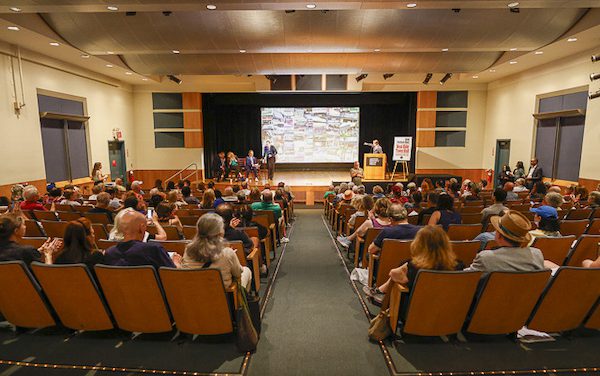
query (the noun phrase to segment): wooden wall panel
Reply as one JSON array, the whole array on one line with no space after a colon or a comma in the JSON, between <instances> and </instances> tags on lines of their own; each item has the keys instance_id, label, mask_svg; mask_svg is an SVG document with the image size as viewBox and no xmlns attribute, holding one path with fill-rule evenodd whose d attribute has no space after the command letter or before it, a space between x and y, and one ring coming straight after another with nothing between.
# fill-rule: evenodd
<instances>
[{"instance_id":1,"label":"wooden wall panel","mask_svg":"<svg viewBox=\"0 0 600 376\"><path fill-rule=\"evenodd\" d=\"M182 93L184 110L197 110L195 111L184 112L184 130L198 130L201 132L185 132L184 137L184 144L185 148L203 148L203 123L202 112L201 93Z\"/></svg>"},{"instance_id":2,"label":"wooden wall panel","mask_svg":"<svg viewBox=\"0 0 600 376\"><path fill-rule=\"evenodd\" d=\"M156 179L160 179L164 181L168 178L180 170L134 170L133 174L136 180L143 181L143 188L147 190L153 187ZM202 180L202 171L200 168L198 171L198 179L195 178L195 175L189 178L193 183L197 180ZM186 170L183 174L183 178L196 170ZM177 182L180 180L176 177L175 181Z\"/></svg>"},{"instance_id":3,"label":"wooden wall panel","mask_svg":"<svg viewBox=\"0 0 600 376\"><path fill-rule=\"evenodd\" d=\"M434 147L435 145L435 131L419 131L417 128L416 141L416 146L419 147Z\"/></svg>"},{"instance_id":4,"label":"wooden wall panel","mask_svg":"<svg viewBox=\"0 0 600 376\"><path fill-rule=\"evenodd\" d=\"M196 93L186 92L187 93L182 93L183 110L184 109L202 109L201 99L201 95L200 93Z\"/></svg>"},{"instance_id":5,"label":"wooden wall panel","mask_svg":"<svg viewBox=\"0 0 600 376\"><path fill-rule=\"evenodd\" d=\"M416 174L447 174L460 176L464 179L469 179L475 182L478 182L482 179L486 178L486 174L485 169L416 169Z\"/></svg>"},{"instance_id":6,"label":"wooden wall panel","mask_svg":"<svg viewBox=\"0 0 600 376\"><path fill-rule=\"evenodd\" d=\"M416 120L416 127L417 129L424 128L435 128L436 126L436 111L417 111Z\"/></svg>"},{"instance_id":7,"label":"wooden wall panel","mask_svg":"<svg viewBox=\"0 0 600 376\"><path fill-rule=\"evenodd\" d=\"M423 108L436 108L437 104L437 92L435 91L419 91L417 97L417 107L418 109Z\"/></svg>"},{"instance_id":8,"label":"wooden wall panel","mask_svg":"<svg viewBox=\"0 0 600 376\"><path fill-rule=\"evenodd\" d=\"M40 179L42 180L37 180L26 182L30 185L33 185L37 187L39 191L42 196L46 191L46 184L47 184L45 179ZM18 184L16 182L11 184L0 185L0 196L6 196L10 201L11 195L11 188L14 184ZM25 182L19 182L22 184Z\"/></svg>"},{"instance_id":9,"label":"wooden wall panel","mask_svg":"<svg viewBox=\"0 0 600 376\"><path fill-rule=\"evenodd\" d=\"M184 135L184 144L185 148L202 148L203 146L203 132L185 132Z\"/></svg>"},{"instance_id":10,"label":"wooden wall panel","mask_svg":"<svg viewBox=\"0 0 600 376\"><path fill-rule=\"evenodd\" d=\"M594 191L598 190L598 187L600 183L600 180L596 179L593 179L579 178L579 184L584 186L590 191Z\"/></svg>"}]
</instances>

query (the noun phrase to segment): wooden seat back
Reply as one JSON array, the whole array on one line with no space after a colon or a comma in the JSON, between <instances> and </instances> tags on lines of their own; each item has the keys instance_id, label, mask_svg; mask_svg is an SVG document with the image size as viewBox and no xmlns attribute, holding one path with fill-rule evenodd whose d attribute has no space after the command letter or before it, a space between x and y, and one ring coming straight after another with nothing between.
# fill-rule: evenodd
<instances>
[{"instance_id":1,"label":"wooden seat back","mask_svg":"<svg viewBox=\"0 0 600 376\"><path fill-rule=\"evenodd\" d=\"M92 223L96 223L105 225L112 224L112 222L108 215L105 213L94 213L86 212L82 215L86 218Z\"/></svg>"},{"instance_id":2,"label":"wooden seat back","mask_svg":"<svg viewBox=\"0 0 600 376\"><path fill-rule=\"evenodd\" d=\"M106 229L103 224L93 223L92 222L92 227L94 231L95 238L98 240L103 239L103 240L107 240L109 235Z\"/></svg>"},{"instance_id":3,"label":"wooden seat back","mask_svg":"<svg viewBox=\"0 0 600 376\"><path fill-rule=\"evenodd\" d=\"M185 249L190 242L191 241L183 240L177 240L173 241L169 240L165 241L150 240L149 243L154 244L158 244L162 246L163 248L169 252L175 252L182 256L184 255Z\"/></svg>"},{"instance_id":4,"label":"wooden seat back","mask_svg":"<svg viewBox=\"0 0 600 376\"><path fill-rule=\"evenodd\" d=\"M418 273L409 296L407 313L403 333L425 336L438 336L455 334L460 331L465 320L482 274L481 272L463 272L420 270Z\"/></svg>"},{"instance_id":5,"label":"wooden seat back","mask_svg":"<svg viewBox=\"0 0 600 376\"><path fill-rule=\"evenodd\" d=\"M565 217L566 220L574 220L589 219L592 214L593 210L591 209L570 209Z\"/></svg>"},{"instance_id":6,"label":"wooden seat back","mask_svg":"<svg viewBox=\"0 0 600 376\"><path fill-rule=\"evenodd\" d=\"M90 210L94 208L94 206L92 205L81 205L79 206L74 206L73 205L72 210L77 212L81 214L89 212ZM96 201L93 201L94 205ZM91 201L90 203L92 203Z\"/></svg>"},{"instance_id":7,"label":"wooden seat back","mask_svg":"<svg viewBox=\"0 0 600 376\"><path fill-rule=\"evenodd\" d=\"M395 268L401 266L403 262L409 261L411 258L410 244L413 242L411 240L407 240L385 239L383 242L381 251L379 255L379 263L375 281L376 288L382 285L388 280L390 271Z\"/></svg>"},{"instance_id":8,"label":"wooden seat back","mask_svg":"<svg viewBox=\"0 0 600 376\"><path fill-rule=\"evenodd\" d=\"M55 204L55 210L58 211L62 211L71 212L75 211L71 205L67 204Z\"/></svg>"},{"instance_id":9,"label":"wooden seat back","mask_svg":"<svg viewBox=\"0 0 600 376\"><path fill-rule=\"evenodd\" d=\"M57 214L60 221L73 221L79 219L81 216L81 214L77 212L59 212L55 213Z\"/></svg>"},{"instance_id":10,"label":"wooden seat back","mask_svg":"<svg viewBox=\"0 0 600 376\"><path fill-rule=\"evenodd\" d=\"M242 241L227 241L224 245L231 248L235 251L239 261L242 266L247 266L247 262L246 258Z\"/></svg>"},{"instance_id":11,"label":"wooden seat back","mask_svg":"<svg viewBox=\"0 0 600 376\"><path fill-rule=\"evenodd\" d=\"M37 221L29 219L25 221L26 229L25 236L28 237L41 237L45 236L45 235L40 225Z\"/></svg>"},{"instance_id":12,"label":"wooden seat back","mask_svg":"<svg viewBox=\"0 0 600 376\"><path fill-rule=\"evenodd\" d=\"M46 221L41 221L42 227L47 237L58 238L63 238L66 229L68 225L68 222Z\"/></svg>"},{"instance_id":13,"label":"wooden seat back","mask_svg":"<svg viewBox=\"0 0 600 376\"><path fill-rule=\"evenodd\" d=\"M198 221L199 217L197 216L180 216L179 219L183 226L191 226L195 227Z\"/></svg>"},{"instance_id":14,"label":"wooden seat back","mask_svg":"<svg viewBox=\"0 0 600 376\"><path fill-rule=\"evenodd\" d=\"M178 269L161 267L159 272L169 306L178 329L185 333L201 335L215 335L229 333L233 331L232 317L221 275L218 269Z\"/></svg>"},{"instance_id":15,"label":"wooden seat back","mask_svg":"<svg viewBox=\"0 0 600 376\"><path fill-rule=\"evenodd\" d=\"M509 334L517 331L524 326L550 277L550 270L522 272L491 272L485 282L481 293L476 300L467 331L473 333L491 335Z\"/></svg>"},{"instance_id":16,"label":"wooden seat back","mask_svg":"<svg viewBox=\"0 0 600 376\"><path fill-rule=\"evenodd\" d=\"M471 224L475 224L479 225L479 229L481 230L482 215L479 211L478 213L466 214L461 214L462 225L463 224L467 225Z\"/></svg>"},{"instance_id":17,"label":"wooden seat back","mask_svg":"<svg viewBox=\"0 0 600 376\"><path fill-rule=\"evenodd\" d=\"M115 246L120 242L116 241L113 241L101 239L98 239L96 242L99 249L104 250L106 250L111 247Z\"/></svg>"},{"instance_id":18,"label":"wooden seat back","mask_svg":"<svg viewBox=\"0 0 600 376\"><path fill-rule=\"evenodd\" d=\"M590 222L589 226L586 231L586 234L593 235L600 235L600 218L595 218ZM600 213L600 210L598 210L596 211Z\"/></svg>"},{"instance_id":19,"label":"wooden seat back","mask_svg":"<svg viewBox=\"0 0 600 376\"><path fill-rule=\"evenodd\" d=\"M600 300L596 305L595 309L593 311L590 315L585 324L584 327L590 329L600 330Z\"/></svg>"},{"instance_id":20,"label":"wooden seat back","mask_svg":"<svg viewBox=\"0 0 600 376\"><path fill-rule=\"evenodd\" d=\"M22 245L27 245L35 248L38 249L46 242L48 238L44 237L23 237L17 242Z\"/></svg>"},{"instance_id":21,"label":"wooden seat back","mask_svg":"<svg viewBox=\"0 0 600 376\"><path fill-rule=\"evenodd\" d=\"M183 226L183 230L184 238L187 240L192 240L195 236L197 232L197 228L194 226Z\"/></svg>"},{"instance_id":22,"label":"wooden seat back","mask_svg":"<svg viewBox=\"0 0 600 376\"><path fill-rule=\"evenodd\" d=\"M176 226L164 225L162 226L167 236L167 240L172 241L181 240L180 235L178 230Z\"/></svg>"},{"instance_id":23,"label":"wooden seat back","mask_svg":"<svg viewBox=\"0 0 600 376\"><path fill-rule=\"evenodd\" d=\"M119 328L131 332L155 333L172 331L171 320L154 268L150 266L137 266L121 267L102 265L95 265L95 272L110 309Z\"/></svg>"},{"instance_id":24,"label":"wooden seat back","mask_svg":"<svg viewBox=\"0 0 600 376\"><path fill-rule=\"evenodd\" d=\"M380 228L371 228L366 231L364 238L363 247L363 265L366 258L365 256L368 251L368 249L371 244L379 234L383 230ZM359 242L356 242L356 247L355 251L354 260L355 266L359 267L358 266L360 260L359 259L360 254L359 249L360 245Z\"/></svg>"},{"instance_id":25,"label":"wooden seat back","mask_svg":"<svg viewBox=\"0 0 600 376\"><path fill-rule=\"evenodd\" d=\"M465 200L463 203L464 208L465 207L472 206L484 206L484 204L483 200Z\"/></svg>"},{"instance_id":26,"label":"wooden seat back","mask_svg":"<svg viewBox=\"0 0 600 376\"><path fill-rule=\"evenodd\" d=\"M484 206L464 206L458 211L462 214L460 215L469 214L479 214L484 208Z\"/></svg>"},{"instance_id":27,"label":"wooden seat back","mask_svg":"<svg viewBox=\"0 0 600 376\"><path fill-rule=\"evenodd\" d=\"M564 220L560 222L560 231L561 235L566 236L572 235L577 238L584 233L590 222L586 219L580 220Z\"/></svg>"},{"instance_id":28,"label":"wooden seat back","mask_svg":"<svg viewBox=\"0 0 600 376\"><path fill-rule=\"evenodd\" d=\"M549 260L558 265L563 265L568 255L572 245L575 240L575 236L566 236L562 237L537 237L531 246L541 250L545 260Z\"/></svg>"},{"instance_id":29,"label":"wooden seat back","mask_svg":"<svg viewBox=\"0 0 600 376\"><path fill-rule=\"evenodd\" d=\"M457 260L461 261L465 267L468 267L473 261L479 251L481 247L481 241L471 240L469 241L451 241L452 250L454 251Z\"/></svg>"},{"instance_id":30,"label":"wooden seat back","mask_svg":"<svg viewBox=\"0 0 600 376\"><path fill-rule=\"evenodd\" d=\"M4 262L0 262L0 311L7 321L16 326L28 328L42 328L56 325L55 321L41 289L25 265L22 261L8 261Z\"/></svg>"},{"instance_id":31,"label":"wooden seat back","mask_svg":"<svg viewBox=\"0 0 600 376\"><path fill-rule=\"evenodd\" d=\"M566 264L568 266L581 267L583 260L588 259L594 260L598 257L599 253L600 241L600 235L581 235L575 245L571 250L568 257Z\"/></svg>"},{"instance_id":32,"label":"wooden seat back","mask_svg":"<svg viewBox=\"0 0 600 376\"><path fill-rule=\"evenodd\" d=\"M59 221L58 217L56 213L52 211L34 210L33 215L37 221L44 221L42 220L49 221Z\"/></svg>"},{"instance_id":33,"label":"wooden seat back","mask_svg":"<svg viewBox=\"0 0 600 376\"><path fill-rule=\"evenodd\" d=\"M481 233L481 225L479 221L477 224L450 224L448 230L448 237L453 241L459 241L472 240L476 237Z\"/></svg>"},{"instance_id":34,"label":"wooden seat back","mask_svg":"<svg viewBox=\"0 0 600 376\"><path fill-rule=\"evenodd\" d=\"M100 295L99 291L86 266L82 264L58 265L50 265L34 262L31 266L32 270L60 319L62 324L71 329L92 331L105 330L111 330L113 326L108 309Z\"/></svg>"},{"instance_id":35,"label":"wooden seat back","mask_svg":"<svg viewBox=\"0 0 600 376\"><path fill-rule=\"evenodd\" d=\"M576 329L584 320L600 296L600 268L591 269L585 268L561 267L553 277L527 325L531 329L546 332L561 332Z\"/></svg>"},{"instance_id":36,"label":"wooden seat back","mask_svg":"<svg viewBox=\"0 0 600 376\"><path fill-rule=\"evenodd\" d=\"M522 203L517 202L513 202L508 204L509 209L521 212L527 212L529 211L531 207L530 203L520 204Z\"/></svg>"},{"instance_id":37,"label":"wooden seat back","mask_svg":"<svg viewBox=\"0 0 600 376\"><path fill-rule=\"evenodd\" d=\"M189 209L190 211L190 216L193 216L198 218L205 214L210 212L214 212L214 209Z\"/></svg>"}]
</instances>

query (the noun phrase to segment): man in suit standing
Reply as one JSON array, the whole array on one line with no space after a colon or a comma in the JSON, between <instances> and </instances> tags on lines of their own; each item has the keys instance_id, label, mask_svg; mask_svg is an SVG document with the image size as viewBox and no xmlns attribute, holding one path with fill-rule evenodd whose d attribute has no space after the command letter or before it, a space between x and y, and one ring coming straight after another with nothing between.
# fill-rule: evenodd
<instances>
[{"instance_id":1,"label":"man in suit standing","mask_svg":"<svg viewBox=\"0 0 600 376\"><path fill-rule=\"evenodd\" d=\"M255 181L258 181L258 174L259 164L257 159L254 155L254 154L253 150L249 150L245 163L246 171L246 178L248 178L251 172L253 173L255 177Z\"/></svg>"},{"instance_id":2,"label":"man in suit standing","mask_svg":"<svg viewBox=\"0 0 600 376\"><path fill-rule=\"evenodd\" d=\"M221 181L219 180L224 179L228 176L228 170L227 161L225 157L225 153L222 151L220 151L217 156L213 163L213 174L217 181Z\"/></svg>"},{"instance_id":3,"label":"man in suit standing","mask_svg":"<svg viewBox=\"0 0 600 376\"><path fill-rule=\"evenodd\" d=\"M536 158L532 158L530 162L530 168L526 178L528 188L531 189L537 182L542 180L543 176L543 172L542 168L538 165L538 159Z\"/></svg>"},{"instance_id":4,"label":"man in suit standing","mask_svg":"<svg viewBox=\"0 0 600 376\"><path fill-rule=\"evenodd\" d=\"M271 144L269 140L267 140L264 147L263 152L263 157L266 163L267 163L268 171L268 180L272 180L274 175L276 158L277 152L276 148L272 145Z\"/></svg>"}]
</instances>

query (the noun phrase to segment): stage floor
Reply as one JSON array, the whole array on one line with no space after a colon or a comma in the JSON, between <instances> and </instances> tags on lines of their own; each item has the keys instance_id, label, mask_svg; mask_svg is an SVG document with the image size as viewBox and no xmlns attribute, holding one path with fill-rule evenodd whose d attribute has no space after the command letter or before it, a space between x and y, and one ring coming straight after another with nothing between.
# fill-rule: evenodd
<instances>
[{"instance_id":1,"label":"stage floor","mask_svg":"<svg viewBox=\"0 0 600 376\"><path fill-rule=\"evenodd\" d=\"M273 183L276 184L281 181L282 181L291 186L328 186L334 181L350 181L350 174L349 170L333 170L331 171L276 171L274 175Z\"/></svg>"}]
</instances>

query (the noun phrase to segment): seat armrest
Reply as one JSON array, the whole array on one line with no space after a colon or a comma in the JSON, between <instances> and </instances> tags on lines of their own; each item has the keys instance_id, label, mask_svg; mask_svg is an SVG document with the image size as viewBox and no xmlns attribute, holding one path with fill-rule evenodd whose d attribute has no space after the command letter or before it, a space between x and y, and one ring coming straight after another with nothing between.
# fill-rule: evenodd
<instances>
[{"instance_id":1,"label":"seat armrest","mask_svg":"<svg viewBox=\"0 0 600 376\"><path fill-rule=\"evenodd\" d=\"M409 289L402 285L397 283L392 283L390 294L389 312L390 316L390 325L393 333L395 334L397 329L399 318L399 314L401 311L401 293L408 293Z\"/></svg>"},{"instance_id":2,"label":"seat armrest","mask_svg":"<svg viewBox=\"0 0 600 376\"><path fill-rule=\"evenodd\" d=\"M257 295L260 289L260 252L258 249L254 249L246 258L252 265L252 270L253 274L252 278L252 282L255 287Z\"/></svg>"}]
</instances>

